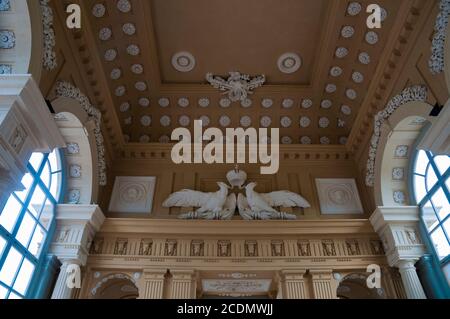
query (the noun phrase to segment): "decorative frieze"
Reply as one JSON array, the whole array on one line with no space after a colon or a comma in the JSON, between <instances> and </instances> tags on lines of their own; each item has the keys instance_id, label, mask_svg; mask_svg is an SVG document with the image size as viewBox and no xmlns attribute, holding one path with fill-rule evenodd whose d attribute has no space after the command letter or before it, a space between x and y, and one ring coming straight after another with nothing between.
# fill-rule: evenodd
<instances>
[{"instance_id":1,"label":"decorative frieze","mask_svg":"<svg viewBox=\"0 0 450 319\"><path fill-rule=\"evenodd\" d=\"M441 0L439 5L440 10L437 16L435 24L435 33L433 37L431 51L432 53L429 60L429 68L432 74L437 74L442 73L444 69L445 49L446 33L448 24L448 20L450 12L450 0Z\"/></svg>"},{"instance_id":2,"label":"decorative frieze","mask_svg":"<svg viewBox=\"0 0 450 319\"><path fill-rule=\"evenodd\" d=\"M57 67L56 54L54 48L56 44L56 40L55 33L53 26L53 11L49 5L50 0L40 0L40 4L42 13L43 37L44 48L43 49L43 65L45 69L51 71Z\"/></svg>"}]
</instances>

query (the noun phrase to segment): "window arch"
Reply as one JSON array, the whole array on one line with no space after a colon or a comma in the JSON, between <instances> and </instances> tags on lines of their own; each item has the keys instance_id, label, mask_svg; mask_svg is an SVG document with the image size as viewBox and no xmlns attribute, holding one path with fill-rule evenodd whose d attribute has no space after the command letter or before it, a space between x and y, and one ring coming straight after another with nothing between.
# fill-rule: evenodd
<instances>
[{"instance_id":1,"label":"window arch","mask_svg":"<svg viewBox=\"0 0 450 319\"><path fill-rule=\"evenodd\" d=\"M416 155L413 168L412 184L416 203L421 207L421 217L437 256L445 269L450 260L450 156L446 155L433 155L430 151L419 150Z\"/></svg>"},{"instance_id":2,"label":"window arch","mask_svg":"<svg viewBox=\"0 0 450 319\"><path fill-rule=\"evenodd\" d=\"M34 274L38 273L54 230L54 217L55 207L61 196L63 175L62 162L58 149L49 154L33 153L27 166L28 171L22 179L23 190L14 192L9 198L0 215L0 299L24 299L32 286Z\"/></svg>"}]
</instances>

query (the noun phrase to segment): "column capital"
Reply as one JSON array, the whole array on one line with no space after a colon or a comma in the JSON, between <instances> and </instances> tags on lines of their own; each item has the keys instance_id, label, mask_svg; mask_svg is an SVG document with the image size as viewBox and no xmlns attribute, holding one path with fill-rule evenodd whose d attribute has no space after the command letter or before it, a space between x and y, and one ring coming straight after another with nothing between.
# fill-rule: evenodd
<instances>
[{"instance_id":1,"label":"column capital","mask_svg":"<svg viewBox=\"0 0 450 319\"><path fill-rule=\"evenodd\" d=\"M328 280L332 278L333 276L333 270L331 269L310 269L309 272L311 275L313 280Z\"/></svg>"},{"instance_id":2,"label":"column capital","mask_svg":"<svg viewBox=\"0 0 450 319\"><path fill-rule=\"evenodd\" d=\"M419 217L420 209L416 206L400 206L398 207L378 207L374 212L369 219L382 241L389 265L394 268L401 260L416 261L427 252L423 241L420 235L419 229L420 215Z\"/></svg>"},{"instance_id":3,"label":"column capital","mask_svg":"<svg viewBox=\"0 0 450 319\"><path fill-rule=\"evenodd\" d=\"M56 227L55 236L50 248L50 253L55 254L63 263L67 262L85 266L89 252L90 245L95 235L99 230L105 218L99 206L95 205L58 205L56 209Z\"/></svg>"},{"instance_id":4,"label":"column capital","mask_svg":"<svg viewBox=\"0 0 450 319\"><path fill-rule=\"evenodd\" d=\"M143 271L142 279L164 279L167 273L167 269L151 268L145 268Z\"/></svg>"},{"instance_id":5,"label":"column capital","mask_svg":"<svg viewBox=\"0 0 450 319\"><path fill-rule=\"evenodd\" d=\"M170 272L171 276L172 274L173 279L181 280L183 279L187 280L191 280L195 278L196 274L196 271L192 269L189 270L185 269L171 269Z\"/></svg>"}]
</instances>

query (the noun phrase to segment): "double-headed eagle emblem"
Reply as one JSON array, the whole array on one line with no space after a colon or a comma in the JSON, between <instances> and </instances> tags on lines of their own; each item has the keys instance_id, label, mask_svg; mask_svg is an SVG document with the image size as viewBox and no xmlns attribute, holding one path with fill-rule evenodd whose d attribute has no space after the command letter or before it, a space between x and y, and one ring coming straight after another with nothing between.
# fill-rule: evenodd
<instances>
[{"instance_id":1,"label":"double-headed eagle emblem","mask_svg":"<svg viewBox=\"0 0 450 319\"><path fill-rule=\"evenodd\" d=\"M229 72L229 78L226 80L218 76L215 76L211 73L207 73L206 79L214 88L219 89L225 93L223 94L227 94L229 99L234 102L239 101L243 101L247 98L249 94L253 94L252 90L262 86L266 80L264 75L257 76L251 79L249 75L242 74L239 72Z\"/></svg>"}]
</instances>

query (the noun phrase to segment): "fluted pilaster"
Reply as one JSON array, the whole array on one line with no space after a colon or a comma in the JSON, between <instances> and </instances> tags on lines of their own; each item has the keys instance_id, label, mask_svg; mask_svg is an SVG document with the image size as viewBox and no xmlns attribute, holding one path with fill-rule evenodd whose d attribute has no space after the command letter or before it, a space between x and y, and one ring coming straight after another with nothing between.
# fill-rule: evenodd
<instances>
[{"instance_id":1,"label":"fluted pilaster","mask_svg":"<svg viewBox=\"0 0 450 319\"><path fill-rule=\"evenodd\" d=\"M398 263L399 272L400 272L404 288L408 299L427 299L418 276L414 265L414 261L410 260L403 260Z\"/></svg>"},{"instance_id":2,"label":"fluted pilaster","mask_svg":"<svg viewBox=\"0 0 450 319\"><path fill-rule=\"evenodd\" d=\"M304 277L306 270L301 269L299 270L285 270L281 272L282 276L282 280L283 298L286 299L308 299L307 291Z\"/></svg>"},{"instance_id":3,"label":"fluted pilaster","mask_svg":"<svg viewBox=\"0 0 450 319\"><path fill-rule=\"evenodd\" d=\"M143 282L144 291L139 294L139 299L164 299L165 277L167 271L164 269L157 269L155 270L145 270L142 278Z\"/></svg>"},{"instance_id":4,"label":"fluted pilaster","mask_svg":"<svg viewBox=\"0 0 450 319\"><path fill-rule=\"evenodd\" d=\"M326 270L322 271L318 270L313 270L315 271L310 271L312 278L312 282L314 294L315 299L337 299L336 293L336 289L334 286L332 281L333 279L331 270Z\"/></svg>"}]
</instances>

